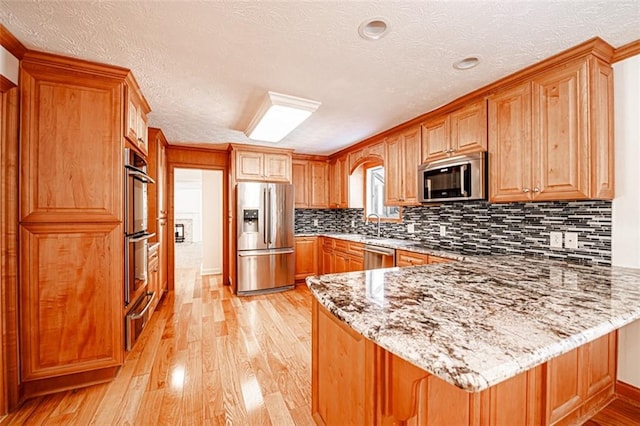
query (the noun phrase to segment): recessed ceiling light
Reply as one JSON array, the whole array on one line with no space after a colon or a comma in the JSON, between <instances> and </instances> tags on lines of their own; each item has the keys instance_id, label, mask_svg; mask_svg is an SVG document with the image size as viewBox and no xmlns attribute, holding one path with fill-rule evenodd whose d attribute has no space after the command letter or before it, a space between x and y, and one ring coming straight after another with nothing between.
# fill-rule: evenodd
<instances>
[{"instance_id":1,"label":"recessed ceiling light","mask_svg":"<svg viewBox=\"0 0 640 426\"><path fill-rule=\"evenodd\" d=\"M389 26L385 19L381 18L373 18L364 21L359 25L358 31L359 35L364 39L369 40L377 40L388 34Z\"/></svg>"},{"instance_id":2,"label":"recessed ceiling light","mask_svg":"<svg viewBox=\"0 0 640 426\"><path fill-rule=\"evenodd\" d=\"M470 56L454 63L453 66L456 69L461 70L465 70L470 69L478 65L480 61L479 57L475 56Z\"/></svg>"}]
</instances>

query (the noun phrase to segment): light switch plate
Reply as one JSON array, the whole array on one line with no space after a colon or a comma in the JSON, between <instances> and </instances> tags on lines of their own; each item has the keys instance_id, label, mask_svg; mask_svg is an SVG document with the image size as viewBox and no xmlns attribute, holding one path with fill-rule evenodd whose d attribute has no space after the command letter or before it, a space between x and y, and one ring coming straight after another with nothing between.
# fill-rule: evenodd
<instances>
[{"instance_id":1,"label":"light switch plate","mask_svg":"<svg viewBox=\"0 0 640 426\"><path fill-rule=\"evenodd\" d=\"M442 237L446 236L446 226L444 225L440 225L440 236Z\"/></svg>"},{"instance_id":2,"label":"light switch plate","mask_svg":"<svg viewBox=\"0 0 640 426\"><path fill-rule=\"evenodd\" d=\"M563 237L562 232L550 232L550 247L558 248L562 248L563 246Z\"/></svg>"},{"instance_id":3,"label":"light switch plate","mask_svg":"<svg viewBox=\"0 0 640 426\"><path fill-rule=\"evenodd\" d=\"M415 224L408 224L407 227L407 232L410 233L415 233Z\"/></svg>"},{"instance_id":4,"label":"light switch plate","mask_svg":"<svg viewBox=\"0 0 640 426\"><path fill-rule=\"evenodd\" d=\"M574 232L567 232L564 234L565 248L572 249L577 249L578 247L578 233Z\"/></svg>"},{"instance_id":5,"label":"light switch plate","mask_svg":"<svg viewBox=\"0 0 640 426\"><path fill-rule=\"evenodd\" d=\"M351 227L354 228L355 226L355 220L352 220L351 223Z\"/></svg>"},{"instance_id":6,"label":"light switch plate","mask_svg":"<svg viewBox=\"0 0 640 426\"><path fill-rule=\"evenodd\" d=\"M318 219L314 219L313 221L313 225L317 227L318 225Z\"/></svg>"}]
</instances>

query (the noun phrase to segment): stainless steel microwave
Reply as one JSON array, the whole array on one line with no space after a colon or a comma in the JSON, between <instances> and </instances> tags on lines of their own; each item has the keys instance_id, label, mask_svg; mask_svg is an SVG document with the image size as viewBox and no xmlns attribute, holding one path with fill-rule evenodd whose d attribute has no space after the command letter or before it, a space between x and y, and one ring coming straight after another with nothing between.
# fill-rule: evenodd
<instances>
[{"instance_id":1,"label":"stainless steel microwave","mask_svg":"<svg viewBox=\"0 0 640 426\"><path fill-rule=\"evenodd\" d=\"M422 203L486 199L486 163L485 152L467 155L452 157L425 164L418 168L418 189L419 201L424 202Z\"/></svg>"}]
</instances>

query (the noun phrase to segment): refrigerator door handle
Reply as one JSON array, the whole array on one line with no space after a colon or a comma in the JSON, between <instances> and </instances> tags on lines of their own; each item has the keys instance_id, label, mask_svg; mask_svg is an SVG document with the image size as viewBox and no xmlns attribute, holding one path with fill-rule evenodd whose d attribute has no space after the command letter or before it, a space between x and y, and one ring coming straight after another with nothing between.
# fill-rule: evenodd
<instances>
[{"instance_id":1,"label":"refrigerator door handle","mask_svg":"<svg viewBox=\"0 0 640 426\"><path fill-rule=\"evenodd\" d=\"M266 209L266 210L268 214L268 244L270 245L273 243L272 238L272 197L271 188L267 188L268 194L268 205Z\"/></svg>"},{"instance_id":2,"label":"refrigerator door handle","mask_svg":"<svg viewBox=\"0 0 640 426\"><path fill-rule=\"evenodd\" d=\"M268 244L267 235L268 224L266 211L267 201L267 190L263 188L262 198L263 198L262 202L263 208L263 231L262 229L263 236L263 240L265 244Z\"/></svg>"},{"instance_id":3,"label":"refrigerator door handle","mask_svg":"<svg viewBox=\"0 0 640 426\"><path fill-rule=\"evenodd\" d=\"M272 251L266 250L254 251L240 252L238 253L238 257L244 257L263 256L267 256L287 254L293 254L295 250L291 249L286 249L282 250Z\"/></svg>"}]
</instances>

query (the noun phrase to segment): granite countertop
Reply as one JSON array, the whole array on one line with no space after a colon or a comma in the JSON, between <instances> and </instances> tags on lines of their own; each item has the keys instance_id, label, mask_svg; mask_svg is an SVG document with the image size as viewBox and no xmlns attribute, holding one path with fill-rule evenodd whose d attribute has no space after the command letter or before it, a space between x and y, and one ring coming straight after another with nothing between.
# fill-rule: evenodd
<instances>
[{"instance_id":1,"label":"granite countertop","mask_svg":"<svg viewBox=\"0 0 640 426\"><path fill-rule=\"evenodd\" d=\"M294 236L301 237L316 236L327 237L349 241L395 249L399 249L424 254L447 258L454 260L464 260L469 257L458 253L450 251L444 251L439 249L437 245L431 245L421 242L409 240L376 237L359 234L335 233L301 233Z\"/></svg>"},{"instance_id":2,"label":"granite countertop","mask_svg":"<svg viewBox=\"0 0 640 426\"><path fill-rule=\"evenodd\" d=\"M556 261L515 256L472 256L463 261L412 267L384 269L309 277L307 283L314 297L334 315L356 331L385 349L449 383L471 392L481 391L617 329L640 318L640 269L577 265Z\"/></svg>"}]
</instances>

